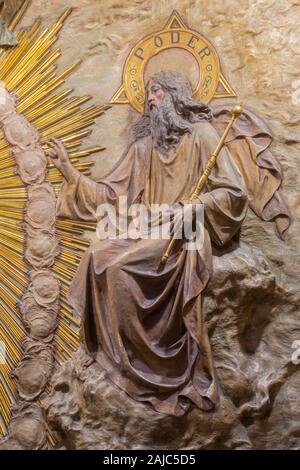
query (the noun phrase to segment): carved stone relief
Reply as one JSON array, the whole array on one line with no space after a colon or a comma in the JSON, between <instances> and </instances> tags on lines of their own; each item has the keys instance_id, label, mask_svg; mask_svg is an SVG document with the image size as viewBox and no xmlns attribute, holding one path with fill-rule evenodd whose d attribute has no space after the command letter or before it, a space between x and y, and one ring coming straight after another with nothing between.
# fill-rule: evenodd
<instances>
[{"instance_id":1,"label":"carved stone relief","mask_svg":"<svg viewBox=\"0 0 300 470\"><path fill-rule=\"evenodd\" d=\"M23 226L25 231L25 258L28 265L30 280L28 291L24 295L20 304L20 309L28 335L23 341L23 355L17 367L12 373L20 399L15 408L13 419L11 420L9 442L18 442L21 448L40 449L46 447L45 428L44 421L37 405L27 407L22 401L34 403L43 393L52 373L54 360L53 351L51 344L57 323L59 304L60 283L51 268L59 253L58 242L55 232L55 209L56 199L52 186L45 181L46 173L47 159L41 146L38 131L31 125L27 119L16 111L16 99L2 85L2 98L0 108L0 116L6 138L12 147L12 153L15 157L19 176L28 189L28 194Z\"/></svg>"}]
</instances>

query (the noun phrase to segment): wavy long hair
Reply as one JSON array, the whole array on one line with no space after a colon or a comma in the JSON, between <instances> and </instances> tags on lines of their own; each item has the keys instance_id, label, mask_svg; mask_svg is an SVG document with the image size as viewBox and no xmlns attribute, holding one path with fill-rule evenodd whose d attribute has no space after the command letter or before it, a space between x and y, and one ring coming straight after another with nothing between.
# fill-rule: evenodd
<instances>
[{"instance_id":1,"label":"wavy long hair","mask_svg":"<svg viewBox=\"0 0 300 470\"><path fill-rule=\"evenodd\" d=\"M156 73L151 79L162 87L166 94L159 108L151 114L149 109L148 100L146 100L144 111L142 115L133 126L132 130L135 141L136 140L152 135L154 140L154 144L157 149L163 153L167 153L170 148L177 146L183 134L192 132L192 124L204 120L212 121L212 113L210 107L200 102L196 101L192 98L192 92L190 84L187 78L179 72L171 70Z\"/></svg>"}]
</instances>

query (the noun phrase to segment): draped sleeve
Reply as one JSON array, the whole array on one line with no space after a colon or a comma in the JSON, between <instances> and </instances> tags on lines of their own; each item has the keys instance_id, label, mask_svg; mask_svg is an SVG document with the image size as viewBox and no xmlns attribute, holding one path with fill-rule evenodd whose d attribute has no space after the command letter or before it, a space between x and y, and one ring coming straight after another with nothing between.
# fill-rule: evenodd
<instances>
[{"instance_id":1,"label":"draped sleeve","mask_svg":"<svg viewBox=\"0 0 300 470\"><path fill-rule=\"evenodd\" d=\"M211 172L206 187L206 192L200 195L199 199L204 204L205 222L212 240L218 245L224 245L238 232L246 215L248 201L243 182L242 176L234 160L227 149L223 147ZM201 140L201 155L206 163L214 151L219 141L219 137L216 131L211 124L207 123L204 134Z\"/></svg>"},{"instance_id":2,"label":"draped sleeve","mask_svg":"<svg viewBox=\"0 0 300 470\"><path fill-rule=\"evenodd\" d=\"M280 192L280 187L282 183L282 173L280 165L270 150L270 146L273 140L273 136L271 131L263 120L250 110L245 109L242 115L237 119L228 135L225 143L237 165L242 175L249 202L250 207L258 217L265 221L271 221L275 222L278 233L281 238L289 226L291 218L289 209ZM212 108L214 117L212 123L220 136L231 116L231 114L228 106L220 106Z\"/></svg>"},{"instance_id":3,"label":"draped sleeve","mask_svg":"<svg viewBox=\"0 0 300 470\"><path fill-rule=\"evenodd\" d=\"M114 167L105 177L98 180L94 180L86 176L75 170L72 177L68 181L64 181L63 185L59 194L57 202L57 215L64 218L68 218L73 220L90 221L96 221L97 207L101 204L116 204L119 196L126 196L128 200L129 205L135 202L144 188L145 172L148 166L149 144L149 139L144 139L131 145Z\"/></svg>"}]
</instances>

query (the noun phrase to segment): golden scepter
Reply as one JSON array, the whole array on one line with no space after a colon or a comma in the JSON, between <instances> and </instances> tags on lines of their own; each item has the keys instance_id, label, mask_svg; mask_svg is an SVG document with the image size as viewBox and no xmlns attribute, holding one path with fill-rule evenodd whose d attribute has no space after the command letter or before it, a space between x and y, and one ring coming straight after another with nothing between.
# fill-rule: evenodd
<instances>
[{"instance_id":1,"label":"golden scepter","mask_svg":"<svg viewBox=\"0 0 300 470\"><path fill-rule=\"evenodd\" d=\"M224 144L226 138L235 120L240 116L243 111L241 106L237 105L232 108L231 112L232 116L215 150L210 158L207 163L204 171L198 182L196 187L189 199L191 202L196 199L197 199L207 181L209 175L216 162L216 160ZM165 251L161 260L161 264L164 265L167 261L174 245L177 240L173 234Z\"/></svg>"}]
</instances>

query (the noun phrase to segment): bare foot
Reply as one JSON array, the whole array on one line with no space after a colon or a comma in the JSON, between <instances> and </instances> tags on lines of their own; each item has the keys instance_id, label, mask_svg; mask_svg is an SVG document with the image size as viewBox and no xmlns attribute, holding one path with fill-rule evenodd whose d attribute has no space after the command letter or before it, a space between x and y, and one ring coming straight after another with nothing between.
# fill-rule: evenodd
<instances>
[{"instance_id":1,"label":"bare foot","mask_svg":"<svg viewBox=\"0 0 300 470\"><path fill-rule=\"evenodd\" d=\"M86 368L88 367L95 362L95 360L94 356L90 355L87 355L85 359L82 360L82 366Z\"/></svg>"}]
</instances>

